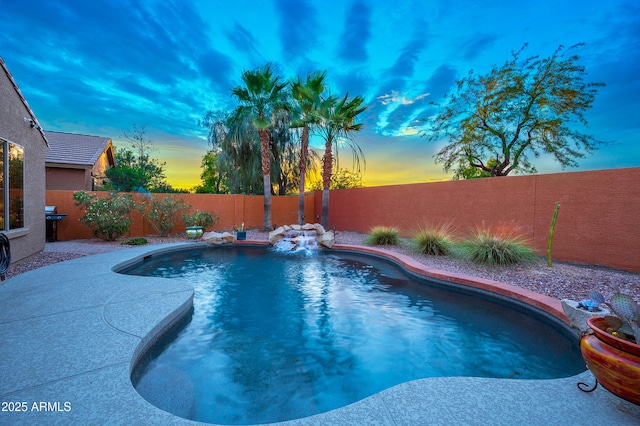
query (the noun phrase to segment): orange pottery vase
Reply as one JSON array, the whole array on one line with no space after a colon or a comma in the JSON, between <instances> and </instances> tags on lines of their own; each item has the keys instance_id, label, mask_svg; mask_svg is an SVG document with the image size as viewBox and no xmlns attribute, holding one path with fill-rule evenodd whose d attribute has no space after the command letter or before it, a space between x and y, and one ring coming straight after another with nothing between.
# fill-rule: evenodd
<instances>
[{"instance_id":1,"label":"orange pottery vase","mask_svg":"<svg viewBox=\"0 0 640 426\"><path fill-rule=\"evenodd\" d=\"M640 405L640 345L621 339L606 332L607 324L605 318L591 318L587 320L587 325L592 329L592 333L586 334L580 339L580 347L582 355L588 367L600 384L613 394L635 404Z\"/></svg>"}]
</instances>

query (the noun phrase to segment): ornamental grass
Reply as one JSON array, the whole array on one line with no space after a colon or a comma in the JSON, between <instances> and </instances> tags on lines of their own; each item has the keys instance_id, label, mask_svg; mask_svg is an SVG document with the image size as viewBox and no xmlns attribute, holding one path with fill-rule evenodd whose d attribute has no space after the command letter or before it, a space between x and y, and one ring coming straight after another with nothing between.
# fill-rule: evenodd
<instances>
[{"instance_id":1,"label":"ornamental grass","mask_svg":"<svg viewBox=\"0 0 640 426\"><path fill-rule=\"evenodd\" d=\"M536 260L536 254L525 239L514 231L500 232L496 232L489 229L477 229L474 234L458 245L457 250L460 255L464 258L479 264L494 266L501 265L509 265L532 262Z\"/></svg>"},{"instance_id":2,"label":"ornamental grass","mask_svg":"<svg viewBox=\"0 0 640 426\"><path fill-rule=\"evenodd\" d=\"M365 243L369 245L397 245L399 242L399 231L397 228L393 227L378 226L373 228L372 228L370 233L365 240Z\"/></svg>"},{"instance_id":3,"label":"ornamental grass","mask_svg":"<svg viewBox=\"0 0 640 426\"><path fill-rule=\"evenodd\" d=\"M449 225L443 225L436 227L420 227L415 233L412 238L413 247L415 251L424 254L436 256L445 256L450 254L455 244L451 236L451 230Z\"/></svg>"}]
</instances>

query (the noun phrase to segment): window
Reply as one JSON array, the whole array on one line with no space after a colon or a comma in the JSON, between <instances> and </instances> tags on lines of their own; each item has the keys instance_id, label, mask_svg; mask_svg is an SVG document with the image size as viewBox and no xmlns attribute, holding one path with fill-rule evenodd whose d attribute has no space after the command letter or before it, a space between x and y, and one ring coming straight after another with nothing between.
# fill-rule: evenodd
<instances>
[{"instance_id":1,"label":"window","mask_svg":"<svg viewBox=\"0 0 640 426\"><path fill-rule=\"evenodd\" d=\"M24 227L24 148L20 146L0 138L0 229L5 231Z\"/></svg>"}]
</instances>

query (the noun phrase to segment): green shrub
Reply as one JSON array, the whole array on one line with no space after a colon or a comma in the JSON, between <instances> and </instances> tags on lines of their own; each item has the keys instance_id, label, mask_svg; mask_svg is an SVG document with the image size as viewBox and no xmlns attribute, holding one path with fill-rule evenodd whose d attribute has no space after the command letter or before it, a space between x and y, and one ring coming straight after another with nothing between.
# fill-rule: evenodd
<instances>
[{"instance_id":1,"label":"green shrub","mask_svg":"<svg viewBox=\"0 0 640 426\"><path fill-rule=\"evenodd\" d=\"M219 223L219 219L218 215L214 212L209 213L201 210L196 210L190 213L183 213L182 217L186 227L197 226L201 226L205 230L206 228Z\"/></svg>"},{"instance_id":2,"label":"green shrub","mask_svg":"<svg viewBox=\"0 0 640 426\"><path fill-rule=\"evenodd\" d=\"M450 234L449 226L445 226L420 228L412 238L414 248L417 252L429 255L441 256L450 254L454 244Z\"/></svg>"},{"instance_id":3,"label":"green shrub","mask_svg":"<svg viewBox=\"0 0 640 426\"><path fill-rule=\"evenodd\" d=\"M513 232L501 233L496 233L489 230L477 230L474 235L469 238L459 245L459 252L463 257L476 263L490 265L508 265L522 263L533 262L536 258L534 250L528 246L524 239Z\"/></svg>"},{"instance_id":4,"label":"green shrub","mask_svg":"<svg viewBox=\"0 0 640 426\"><path fill-rule=\"evenodd\" d=\"M160 198L150 193L148 200L144 201L139 209L143 216L149 221L152 226L162 238L168 236L173 226L174 221L180 212L184 210L190 209L190 205L186 204L182 198L178 198L174 195L170 195Z\"/></svg>"},{"instance_id":5,"label":"green shrub","mask_svg":"<svg viewBox=\"0 0 640 426\"><path fill-rule=\"evenodd\" d=\"M144 245L148 243L147 239L143 237L135 237L121 243L121 245L129 245L133 246L140 245Z\"/></svg>"},{"instance_id":6,"label":"green shrub","mask_svg":"<svg viewBox=\"0 0 640 426\"><path fill-rule=\"evenodd\" d=\"M365 243L371 245L395 245L399 243L399 232L398 228L390 227L379 226L372 228L370 235L365 239Z\"/></svg>"},{"instance_id":7,"label":"green shrub","mask_svg":"<svg viewBox=\"0 0 640 426\"><path fill-rule=\"evenodd\" d=\"M135 206L132 196L129 194L121 194L113 192L106 197L99 197L94 194L90 194L84 191L73 193L73 197L76 206L85 207L85 212L80 221L92 230L94 236L107 241L113 241L128 232L129 232L132 221L129 215Z\"/></svg>"}]
</instances>

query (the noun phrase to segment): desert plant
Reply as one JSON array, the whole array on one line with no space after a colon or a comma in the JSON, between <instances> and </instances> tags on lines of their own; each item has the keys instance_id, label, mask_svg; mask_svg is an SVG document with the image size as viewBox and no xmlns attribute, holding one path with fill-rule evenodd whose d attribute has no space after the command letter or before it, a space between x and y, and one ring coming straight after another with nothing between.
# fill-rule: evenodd
<instances>
[{"instance_id":1,"label":"desert plant","mask_svg":"<svg viewBox=\"0 0 640 426\"><path fill-rule=\"evenodd\" d=\"M596 291L589 292L589 299L600 305L606 305L616 316L604 316L610 328L610 332L618 337L628 340L631 340L626 336L630 335L634 337L635 343L640 344L640 308L631 297L623 293L618 292L612 296L610 302L607 302L602 294Z\"/></svg>"},{"instance_id":2,"label":"desert plant","mask_svg":"<svg viewBox=\"0 0 640 426\"><path fill-rule=\"evenodd\" d=\"M557 201L555 204L555 208L550 226L548 241L547 254L547 263L548 267L552 267L552 259L551 255L553 239L555 227L560 207L560 205Z\"/></svg>"},{"instance_id":3,"label":"desert plant","mask_svg":"<svg viewBox=\"0 0 640 426\"><path fill-rule=\"evenodd\" d=\"M370 235L365 239L365 243L371 245L395 245L399 243L399 231L397 228L393 227L378 226L371 229Z\"/></svg>"},{"instance_id":4,"label":"desert plant","mask_svg":"<svg viewBox=\"0 0 640 426\"><path fill-rule=\"evenodd\" d=\"M133 199L130 194L123 194L114 192L110 193L105 197L99 197L94 194L90 194L84 191L74 192L73 197L76 206L84 207L85 213L79 221L90 228L95 236L107 241L113 241L129 231L132 220L129 215L135 207Z\"/></svg>"},{"instance_id":5,"label":"desert plant","mask_svg":"<svg viewBox=\"0 0 640 426\"><path fill-rule=\"evenodd\" d=\"M183 213L182 217L186 227L196 226L200 226L204 229L213 225L219 223L219 219L218 215L214 212L209 213L201 210L196 210L189 213Z\"/></svg>"},{"instance_id":6,"label":"desert plant","mask_svg":"<svg viewBox=\"0 0 640 426\"><path fill-rule=\"evenodd\" d=\"M136 237L122 242L121 245L132 245L130 246L144 245L148 243L147 239L143 237Z\"/></svg>"},{"instance_id":7,"label":"desert plant","mask_svg":"<svg viewBox=\"0 0 640 426\"><path fill-rule=\"evenodd\" d=\"M161 237L167 236L172 229L174 220L179 213L184 210L190 209L190 205L186 204L182 198L178 198L174 195L170 195L161 198L154 195L150 194L147 200L142 203L139 209L141 213L150 223L154 229L158 232Z\"/></svg>"},{"instance_id":8,"label":"desert plant","mask_svg":"<svg viewBox=\"0 0 640 426\"><path fill-rule=\"evenodd\" d=\"M478 229L473 235L461 243L458 247L459 254L463 257L476 263L490 265L507 265L530 262L534 261L536 257L534 251L530 248L522 237L513 232L503 233L496 233L489 229Z\"/></svg>"},{"instance_id":9,"label":"desert plant","mask_svg":"<svg viewBox=\"0 0 640 426\"><path fill-rule=\"evenodd\" d=\"M444 225L439 227L425 227L418 229L412 238L414 248L417 252L435 256L448 255L451 251L454 243L450 235L450 231L448 225Z\"/></svg>"}]
</instances>

